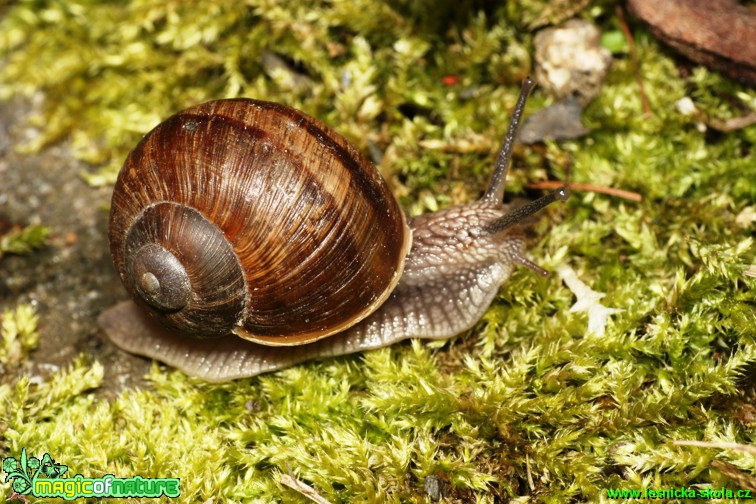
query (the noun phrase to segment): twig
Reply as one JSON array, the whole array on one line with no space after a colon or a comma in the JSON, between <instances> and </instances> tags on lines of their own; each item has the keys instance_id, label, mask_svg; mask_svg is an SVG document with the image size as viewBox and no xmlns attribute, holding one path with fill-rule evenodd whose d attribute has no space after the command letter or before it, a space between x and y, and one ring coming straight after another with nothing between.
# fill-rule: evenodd
<instances>
[{"instance_id":1,"label":"twig","mask_svg":"<svg viewBox=\"0 0 756 504\"><path fill-rule=\"evenodd\" d=\"M14 490L7 498L7 502L16 501L20 501L24 503L24 504L28 504L30 502L24 494L16 493Z\"/></svg>"},{"instance_id":2,"label":"twig","mask_svg":"<svg viewBox=\"0 0 756 504\"><path fill-rule=\"evenodd\" d=\"M714 129L723 132L729 132L745 128L754 124L756 124L756 112L752 112L744 116L737 117L726 120L721 120L717 118L710 118L706 121L709 126Z\"/></svg>"},{"instance_id":3,"label":"twig","mask_svg":"<svg viewBox=\"0 0 756 504\"><path fill-rule=\"evenodd\" d=\"M754 278L756 278L756 264L751 264L744 272L745 275Z\"/></svg>"},{"instance_id":4,"label":"twig","mask_svg":"<svg viewBox=\"0 0 756 504\"><path fill-rule=\"evenodd\" d=\"M532 492L533 490L534 492L535 488L534 481L532 475L530 462L529 455L530 454L526 453L526 462L527 478L529 486Z\"/></svg>"},{"instance_id":5,"label":"twig","mask_svg":"<svg viewBox=\"0 0 756 504\"><path fill-rule=\"evenodd\" d=\"M623 9L620 5L616 5L615 11L619 19L621 28L630 48L630 52L633 65L640 90L640 96L645 117L651 117L652 114L645 90L636 48L633 37L625 18Z\"/></svg>"},{"instance_id":6,"label":"twig","mask_svg":"<svg viewBox=\"0 0 756 504\"><path fill-rule=\"evenodd\" d=\"M281 474L280 482L285 485L318 504L332 504L328 500L319 495L315 489L295 478L289 474Z\"/></svg>"},{"instance_id":7,"label":"twig","mask_svg":"<svg viewBox=\"0 0 756 504\"><path fill-rule=\"evenodd\" d=\"M591 192L604 194L621 198L636 202L642 201L642 195L638 193L614 188L610 187L591 184L573 183L566 183L559 181L540 181L527 184L528 189L556 189L565 185L570 189L581 191Z\"/></svg>"},{"instance_id":8,"label":"twig","mask_svg":"<svg viewBox=\"0 0 756 504\"><path fill-rule=\"evenodd\" d=\"M720 460L714 460L711 464L712 467L720 472L731 480L736 484L744 489L749 489L756 492L756 477L753 476L734 465Z\"/></svg>"},{"instance_id":9,"label":"twig","mask_svg":"<svg viewBox=\"0 0 756 504\"><path fill-rule=\"evenodd\" d=\"M756 454L756 446L727 442L711 442L691 440L675 440L672 444L683 446L692 446L708 448L715 448L735 450L747 453Z\"/></svg>"}]
</instances>

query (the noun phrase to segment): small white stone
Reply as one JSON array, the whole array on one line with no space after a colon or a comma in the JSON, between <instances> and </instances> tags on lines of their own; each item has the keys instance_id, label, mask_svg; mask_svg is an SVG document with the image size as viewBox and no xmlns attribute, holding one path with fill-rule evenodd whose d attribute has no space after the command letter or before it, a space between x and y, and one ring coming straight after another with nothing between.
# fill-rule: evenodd
<instances>
[{"instance_id":1,"label":"small white stone","mask_svg":"<svg viewBox=\"0 0 756 504\"><path fill-rule=\"evenodd\" d=\"M689 116L696 112L696 108L693 102L688 96L682 98L676 102L676 108L682 115Z\"/></svg>"}]
</instances>

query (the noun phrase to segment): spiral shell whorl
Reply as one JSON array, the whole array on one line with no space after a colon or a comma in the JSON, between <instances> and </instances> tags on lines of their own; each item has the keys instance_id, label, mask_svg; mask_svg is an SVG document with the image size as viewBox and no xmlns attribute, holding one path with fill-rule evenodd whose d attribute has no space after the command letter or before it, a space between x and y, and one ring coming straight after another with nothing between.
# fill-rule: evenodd
<instances>
[{"instance_id":1,"label":"spiral shell whorl","mask_svg":"<svg viewBox=\"0 0 756 504\"><path fill-rule=\"evenodd\" d=\"M126 285L135 297L153 308L159 319L169 327L187 332L195 336L210 337L228 335L243 314L246 293L241 266L231 246L218 228L195 209L169 202L160 202L145 208L128 232L125 244L126 270Z\"/></svg>"},{"instance_id":2,"label":"spiral shell whorl","mask_svg":"<svg viewBox=\"0 0 756 504\"><path fill-rule=\"evenodd\" d=\"M177 311L183 308L189 303L191 292L191 283L185 269L179 260L170 251L155 243L146 243L134 253L134 259L129 264L129 274L134 280L136 289L143 300L155 308L165 312Z\"/></svg>"}]
</instances>

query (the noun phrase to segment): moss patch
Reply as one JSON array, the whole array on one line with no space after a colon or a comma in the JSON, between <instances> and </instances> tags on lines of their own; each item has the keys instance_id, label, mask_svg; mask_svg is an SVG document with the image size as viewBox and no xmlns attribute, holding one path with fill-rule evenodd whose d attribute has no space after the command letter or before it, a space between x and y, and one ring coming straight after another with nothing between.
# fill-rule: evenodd
<instances>
[{"instance_id":1,"label":"moss patch","mask_svg":"<svg viewBox=\"0 0 756 504\"><path fill-rule=\"evenodd\" d=\"M578 193L532 228L539 238L530 255L549 270L566 261L590 288L607 294L601 303L617 310L601 339L587 332L587 316L569 312L575 296L554 277L544 280L524 270L513 275L476 329L445 346L418 342L350 357L307 364L267 376L214 386L154 366L149 388L126 390L111 399L91 394L104 379L101 365L82 358L48 379L31 379L22 372L7 373L0 382L0 457L49 453L73 474L181 478L182 501L306 501L280 483L280 474L291 472L333 502L424 502L426 481L439 481L449 502L533 499L544 502L605 499L607 488L754 487L756 460L752 453L720 443L755 444L756 282L743 273L754 261L755 127L723 134L702 128L697 117L680 114L675 103L688 96L704 114L725 120L756 104L755 93L699 67L683 79L673 58L640 29L634 35L653 116L643 117L634 69L628 57L617 55L603 93L587 108L584 121L593 132L580 140L518 150L510 180L514 193L534 179L562 179L618 187L644 195L640 204L591 193ZM398 2L248 2L101 2L16 2L0 22L1 77L5 96L43 92L37 123L41 135L25 147L35 149L65 137L92 166L90 181L110 182L128 149L159 120L188 105L216 97L247 96L289 103L323 119L377 159L411 214L476 197L487 179L522 77L531 71L529 23L543 16L538 2L508 3L499 10L443 19L449 11L420 15ZM19 308L3 314L3 364L17 370L33 344L33 316ZM583 12L611 32L617 29L611 2L600 2ZM550 101L537 91L527 108L535 111ZM679 445L680 439L718 442L717 447ZM10 496L9 485L2 485L0 498Z\"/></svg>"},{"instance_id":2,"label":"moss patch","mask_svg":"<svg viewBox=\"0 0 756 504\"><path fill-rule=\"evenodd\" d=\"M26 254L45 245L49 231L46 227L36 224L32 224L22 228L12 229L4 233L0 230L0 259L6 254Z\"/></svg>"}]
</instances>

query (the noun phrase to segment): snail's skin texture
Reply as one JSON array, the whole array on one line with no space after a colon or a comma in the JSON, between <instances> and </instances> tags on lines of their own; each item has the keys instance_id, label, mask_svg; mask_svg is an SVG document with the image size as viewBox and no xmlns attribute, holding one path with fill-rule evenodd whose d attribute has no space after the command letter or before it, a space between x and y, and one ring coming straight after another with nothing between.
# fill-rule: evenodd
<instances>
[{"instance_id":1,"label":"snail's skin texture","mask_svg":"<svg viewBox=\"0 0 756 504\"><path fill-rule=\"evenodd\" d=\"M391 195L385 209L392 230L374 235L372 246L389 246L389 262L400 256L405 258L397 266L398 284L390 275L365 285L377 285L378 294L371 294L367 299L381 298L377 307L371 306L354 324L327 337L294 346L270 346L270 341L248 341L243 319L233 327L234 334L228 334L228 328L221 327L222 336L205 339L192 338L167 327L174 324L160 313L156 316L147 315L143 307L165 306L169 317L184 309L179 307L187 298L196 305L201 302L192 291L183 292L186 284L181 265L151 245L149 235L159 240L169 235L179 235L177 229L196 221L202 229L204 214L178 212L169 204L145 202L136 204L128 198L117 203L118 207L132 207L126 224L117 226L120 238L111 241L116 266L125 284L136 271L137 287L126 285L137 301L121 303L103 313L98 320L112 341L124 350L157 359L207 381L222 382L281 369L312 359L342 355L383 347L408 338L442 339L451 337L474 326L517 265L525 266L545 275L544 271L524 257L525 243L517 224L553 201L567 199L566 187L510 212L502 202L511 149L527 95L534 84L529 79L524 86L500 153L490 186L480 200L467 205L457 206L411 219L406 230L403 216L391 215L396 204ZM322 124L292 109L284 108L287 114L301 115L305 124L314 124L319 133L314 136L327 135L345 152L357 159L370 180L368 194L384 191L376 169L339 136L324 129ZM168 240L161 244L182 261L202 249L193 245L176 248ZM141 219L140 214L147 214L148 224L135 240L129 227ZM177 225L158 221L152 213L180 213ZM359 280L346 289L353 297L360 298ZM230 292L244 291L230 276ZM348 159L338 156L337 162L357 170ZM162 183L159 170L153 170L153 182ZM203 320L189 318L189 329ZM221 273L235 269L233 265L219 268ZM188 265L186 277L197 278ZM254 307L246 307L241 313L254 312ZM148 145L151 133L139 146ZM132 248L123 258L116 255ZM408 253L403 249L409 242L412 246ZM233 240L229 246L235 250L238 245ZM204 263L202 271L213 266ZM119 196L114 195L114 210Z\"/></svg>"}]
</instances>

